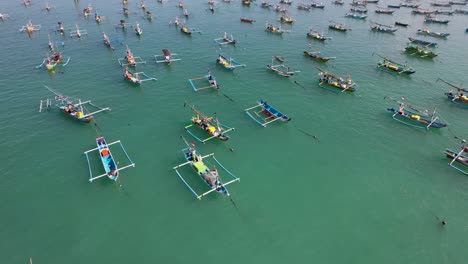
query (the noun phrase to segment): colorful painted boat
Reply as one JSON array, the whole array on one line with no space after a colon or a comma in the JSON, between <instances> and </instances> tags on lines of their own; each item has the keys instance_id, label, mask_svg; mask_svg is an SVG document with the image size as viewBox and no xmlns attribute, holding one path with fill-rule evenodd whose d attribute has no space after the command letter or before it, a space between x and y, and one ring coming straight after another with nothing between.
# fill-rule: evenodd
<instances>
[{"instance_id":1,"label":"colorful painted boat","mask_svg":"<svg viewBox=\"0 0 468 264\"><path fill-rule=\"evenodd\" d=\"M194 114L191 119L192 124L186 126L185 129L189 134L200 142L204 143L209 140L216 138L222 141L226 141L230 139L228 132L233 131L234 128L229 127L220 123L217 118L210 117L205 115L196 109L192 105L192 110ZM206 132L210 135L208 138L202 139L189 130L194 126L195 126Z\"/></svg>"},{"instance_id":2,"label":"colorful painted boat","mask_svg":"<svg viewBox=\"0 0 468 264\"><path fill-rule=\"evenodd\" d=\"M104 169L106 173L109 178L110 179L116 181L119 176L119 171L117 165L105 140L103 137L100 137L96 139L96 143Z\"/></svg>"},{"instance_id":3,"label":"colorful painted boat","mask_svg":"<svg viewBox=\"0 0 468 264\"><path fill-rule=\"evenodd\" d=\"M436 128L442 128L447 126L447 124L435 121L439 118L437 118L433 116L429 116L421 115L420 113L416 113L409 110L404 110L406 111L402 112L393 108L389 108L386 110L392 114L394 119L398 121L414 127L418 127L427 128L431 127Z\"/></svg>"},{"instance_id":4,"label":"colorful painted boat","mask_svg":"<svg viewBox=\"0 0 468 264\"><path fill-rule=\"evenodd\" d=\"M444 38L448 37L451 34L447 33L433 32L428 29L419 29L418 28L417 33L423 35L427 35L435 37Z\"/></svg>"},{"instance_id":5,"label":"colorful painted boat","mask_svg":"<svg viewBox=\"0 0 468 264\"><path fill-rule=\"evenodd\" d=\"M438 56L438 54L426 48L421 47L415 44L410 43L409 42L405 48L405 52L406 51L412 55L416 55L422 58L433 58L437 56Z\"/></svg>"},{"instance_id":6,"label":"colorful painted boat","mask_svg":"<svg viewBox=\"0 0 468 264\"><path fill-rule=\"evenodd\" d=\"M415 70L405 64L401 64L391 60L387 58L377 54L377 56L381 57L383 60L383 61L378 63L377 67L380 68L388 69L388 70L396 72L399 74L411 74L415 73Z\"/></svg>"},{"instance_id":7,"label":"colorful painted boat","mask_svg":"<svg viewBox=\"0 0 468 264\"><path fill-rule=\"evenodd\" d=\"M350 77L349 74L346 79L337 76L333 74L321 69L317 67L316 67L319 71L319 86L323 88L329 87L334 89L331 91L337 91L344 92L346 91L353 92L357 90L357 86Z\"/></svg>"},{"instance_id":8,"label":"colorful painted boat","mask_svg":"<svg viewBox=\"0 0 468 264\"><path fill-rule=\"evenodd\" d=\"M329 29L345 32L349 30L351 30L351 29L346 27L342 24L338 23L334 23L329 25Z\"/></svg>"},{"instance_id":9,"label":"colorful painted boat","mask_svg":"<svg viewBox=\"0 0 468 264\"><path fill-rule=\"evenodd\" d=\"M287 116L275 108L270 105L264 100L261 99L257 101L257 105L251 107L244 110L248 116L252 118L255 122L264 127L273 122L278 121L287 122L291 121L291 118ZM259 113L264 113L265 117L260 116ZM260 112L255 110L259 108L261 108Z\"/></svg>"},{"instance_id":10,"label":"colorful painted boat","mask_svg":"<svg viewBox=\"0 0 468 264\"><path fill-rule=\"evenodd\" d=\"M233 70L237 68L238 67L244 67L247 65L243 64L242 64L231 58L228 58L221 54L219 54L217 59L217 63L225 68L229 70Z\"/></svg>"}]
</instances>

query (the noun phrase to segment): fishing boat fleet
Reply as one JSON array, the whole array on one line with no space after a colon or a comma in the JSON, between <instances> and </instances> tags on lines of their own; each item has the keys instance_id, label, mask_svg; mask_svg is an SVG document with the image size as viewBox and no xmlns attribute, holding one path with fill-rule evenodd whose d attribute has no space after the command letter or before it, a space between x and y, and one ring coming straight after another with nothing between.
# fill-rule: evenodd
<instances>
[{"instance_id":1,"label":"fishing boat fleet","mask_svg":"<svg viewBox=\"0 0 468 264\"><path fill-rule=\"evenodd\" d=\"M217 193L230 196L227 186L240 179L224 167L213 154L201 155L195 148L195 143L189 143L182 136L185 146L182 150L183 163L172 167L177 175L198 200L211 193ZM120 140L108 143L102 135L95 139L95 147L84 152L88 165L90 182L105 177L117 182L121 171L135 166ZM414 106L406 102L406 98L398 99L388 96L384 98L398 105L386 109L391 115L392 119L406 125L427 130L445 128L449 124L434 110ZM204 144L211 141L227 142L234 128L219 122L217 114L208 115L191 106L193 114L188 125L183 128L197 142ZM109 107L102 108L87 101L72 98L45 87L55 95L54 100L48 99L40 101L39 113L44 109L51 110L53 100L60 111L72 119L85 123L92 123L95 115L102 112L111 111ZM262 99L254 105L243 110L253 121L264 128L278 121L288 123L293 119ZM133 54L127 44L124 57L117 59L123 70L122 75L126 81L139 85L147 81L156 81L157 79L137 70L140 64L146 64L145 60ZM358 91L358 86L347 71L343 77L324 69L317 67L318 73L318 86L339 93ZM440 10L434 12L406 2L396 5L375 8L375 13L391 15L401 7L415 8L411 14L424 15L424 23L448 24L450 20L438 18L434 14L445 14ZM409 37L404 51L411 56L432 59L440 54L433 49L439 44L428 40ZM59 66L65 67L71 59L63 56L49 36L49 53L40 65L35 67L53 71ZM386 56L375 54L382 60L377 63L377 69L392 72L398 75L413 75L416 71L406 63L401 63ZM463 140L461 150L447 150L443 153L451 160L448 165L468 175L468 147ZM209 69L208 74L188 79L190 86L194 92L209 90L220 93L220 84ZM468 90L459 85L439 78L438 80L452 88L444 94L453 104L461 108L468 108ZM282 77L292 77L301 72L285 64L286 60L280 56L272 56L271 63L267 64L266 69ZM278 21L289 28L297 21L289 15L285 5L291 5L292 1L280 0L281 6L262 1L260 7L278 12L280 17ZM357 19L366 19L368 11L366 4L378 2L368 0L363 2L353 0L351 9L344 16ZM181 173L184 166L191 167L201 180L208 186L208 190L197 191ZM215 63L230 71L246 66L220 50ZM406 27L410 24L398 21L391 25L370 21L370 29L377 32L392 33L397 31L396 26ZM165 47L160 55L153 55L155 63L164 63L168 65L181 60L177 53L173 53ZM226 32L213 40L220 49L229 46L235 49L239 41ZM323 57L320 51L304 50L302 54L306 57L323 64L337 57ZM186 21L181 21L177 18L169 25L175 25L185 36L203 32L187 26ZM438 38L447 38L451 33L437 32L426 28L417 30L415 34ZM140 22L129 26L123 18L114 28L125 30L129 27L134 28L136 36L142 36L143 32ZM333 39L322 32L310 28L306 37L323 42ZM95 174L92 170L91 153L98 152L103 168L102 173ZM280 35L291 31L282 28L267 21L264 28L267 32ZM68 31L67 36L78 39L89 34L75 23L75 28ZM310 4L300 3L296 6L299 10L324 9L324 5L317 1ZM31 36L35 31L41 30L41 25L35 25L30 21L19 30L27 33ZM331 21L327 29L342 32L352 31L342 23ZM119 158L111 153L110 146L120 146L126 164L120 165ZM153 15L142 0L140 7L144 12L143 17L151 21ZM106 33L102 32L103 44L111 50L115 49ZM190 13L183 2L178 2L177 7L183 11L182 15L187 19ZM65 29L62 22L58 22L57 27L54 31L65 37ZM83 17L88 17L94 9L91 4L83 10ZM106 18L95 12L96 23L100 23ZM254 23L256 19L243 17L239 22ZM122 10L125 17L133 14L125 5ZM209 10L214 13L215 1L209 1ZM0 20L4 21L8 19L9 15L0 13ZM252 6L250 1L241 1L246 8ZM213 160L222 170L218 170L209 160ZM344 1L336 0L333 4L342 5ZM449 6L463 4L456 2L450 2ZM447 6L433 2L432 6ZM47 5L45 10L49 11L53 8ZM230 177L226 182L221 177ZM90 112L86 107L93 108Z\"/></svg>"}]
</instances>

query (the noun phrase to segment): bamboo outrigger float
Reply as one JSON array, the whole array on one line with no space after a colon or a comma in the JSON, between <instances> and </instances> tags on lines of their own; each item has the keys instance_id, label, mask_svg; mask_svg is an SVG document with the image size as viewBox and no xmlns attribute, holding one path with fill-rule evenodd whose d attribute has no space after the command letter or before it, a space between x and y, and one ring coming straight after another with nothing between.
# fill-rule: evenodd
<instances>
[{"instance_id":1,"label":"bamboo outrigger float","mask_svg":"<svg viewBox=\"0 0 468 264\"><path fill-rule=\"evenodd\" d=\"M220 123L217 117L216 118L210 117L205 115L199 111L193 106L191 108L194 113L194 115L191 119L192 124L185 126L185 130L193 137L201 143L205 143L210 140L216 138L222 141L226 141L230 139L228 133L234 130L234 128L224 125ZM207 132L210 136L206 138L202 139L194 134L190 129L195 126Z\"/></svg>"},{"instance_id":2,"label":"bamboo outrigger float","mask_svg":"<svg viewBox=\"0 0 468 264\"><path fill-rule=\"evenodd\" d=\"M63 95L46 86L45 86L49 91L55 94L55 100L57 104L56 105L60 110L60 111L73 119L86 123L89 123L93 118L95 114L102 112L112 110L109 107L103 108L93 104L90 100L82 102L80 99L75 99ZM45 102L45 106L49 111L52 106L52 99L40 100L39 112L42 112L44 104ZM89 113L83 106L85 105L89 105L98 110Z\"/></svg>"},{"instance_id":3,"label":"bamboo outrigger float","mask_svg":"<svg viewBox=\"0 0 468 264\"><path fill-rule=\"evenodd\" d=\"M155 81L158 79L149 76L147 75L143 72L137 72L135 73L131 72L128 68L128 66L125 66L124 69L123 73L123 77L127 80L135 84L139 84L138 85L146 81Z\"/></svg>"},{"instance_id":4,"label":"bamboo outrigger float","mask_svg":"<svg viewBox=\"0 0 468 264\"><path fill-rule=\"evenodd\" d=\"M291 118L285 115L267 103L267 101L261 99L257 101L257 105L251 107L244 110L247 115L251 118L258 124L264 127L268 126L267 125L276 121L280 121L287 122L291 121ZM263 112L263 116L258 115ZM262 110L257 111L259 107Z\"/></svg>"},{"instance_id":5,"label":"bamboo outrigger float","mask_svg":"<svg viewBox=\"0 0 468 264\"><path fill-rule=\"evenodd\" d=\"M378 56L382 58L384 60L383 61L378 63L376 67L381 69L384 68L390 70L399 74L411 74L415 73L415 70L405 64L401 64L389 59L389 58L376 54Z\"/></svg>"},{"instance_id":6,"label":"bamboo outrigger float","mask_svg":"<svg viewBox=\"0 0 468 264\"><path fill-rule=\"evenodd\" d=\"M31 20L29 20L29 21L26 25L21 27L19 31L22 32L26 32L30 35L35 31L39 31L41 29L41 25L36 25L32 24Z\"/></svg>"},{"instance_id":7,"label":"bamboo outrigger float","mask_svg":"<svg viewBox=\"0 0 468 264\"><path fill-rule=\"evenodd\" d=\"M465 94L468 94L468 89L462 88L460 84L460 86L455 85L440 78L438 78L437 81L441 81L457 90L458 91L454 92L451 90L445 93L445 94L451 101L453 103L457 106L468 109L468 96Z\"/></svg>"},{"instance_id":8,"label":"bamboo outrigger float","mask_svg":"<svg viewBox=\"0 0 468 264\"><path fill-rule=\"evenodd\" d=\"M271 64L268 64L266 68L276 73L281 76L286 77L290 77L301 71L290 71L290 67L286 66L283 64L279 64L275 65L274 62L274 57L272 57L272 59Z\"/></svg>"},{"instance_id":9,"label":"bamboo outrigger float","mask_svg":"<svg viewBox=\"0 0 468 264\"><path fill-rule=\"evenodd\" d=\"M191 85L192 89L196 92L207 89L211 88L216 90L220 90L219 85L214 77L212 76L211 71L208 71L208 74L204 76L190 79L188 80ZM204 86L198 87L194 84L194 81L199 80L203 80L203 79L207 80L209 84Z\"/></svg>"},{"instance_id":10,"label":"bamboo outrigger float","mask_svg":"<svg viewBox=\"0 0 468 264\"><path fill-rule=\"evenodd\" d=\"M123 170L131 167L135 167L135 163L131 159L122 144L120 140L111 143L107 143L103 137L96 138L96 143L97 147L86 151L84 153L86 157L88 165L89 171L89 181L92 182L95 180L106 176L110 179L116 181L119 176L119 172ZM88 154L95 151L98 151L105 173L97 176L94 176L92 172L89 156ZM123 152L128 160L129 164L119 168L118 166L119 164L112 155L109 147L115 144L119 144Z\"/></svg>"},{"instance_id":11,"label":"bamboo outrigger float","mask_svg":"<svg viewBox=\"0 0 468 264\"><path fill-rule=\"evenodd\" d=\"M347 74L347 78L346 79L337 76L318 67L316 67L319 71L319 86L323 88L332 87L331 91L337 91L336 89L340 90L340 92L344 92L346 91L353 92L357 90L357 86L351 78L349 74ZM327 86L322 86L325 84Z\"/></svg>"},{"instance_id":12,"label":"bamboo outrigger float","mask_svg":"<svg viewBox=\"0 0 468 264\"><path fill-rule=\"evenodd\" d=\"M422 109L411 105L401 101L395 99L387 95L384 99L389 99L399 104L399 109L397 110L394 108L387 108L387 111L392 114L392 117L394 120L409 126L419 128L424 128L428 131L430 127L435 128L442 128L448 125L444 123L438 122L439 118L436 114L435 109L432 114L429 111L429 109L422 110ZM406 99L403 96L402 99Z\"/></svg>"},{"instance_id":13,"label":"bamboo outrigger float","mask_svg":"<svg viewBox=\"0 0 468 264\"><path fill-rule=\"evenodd\" d=\"M226 32L224 32L224 36L220 38L214 39L215 43L219 45L233 44L234 45L236 44L236 40L234 39L232 33L229 37Z\"/></svg>"},{"instance_id":14,"label":"bamboo outrigger float","mask_svg":"<svg viewBox=\"0 0 468 264\"><path fill-rule=\"evenodd\" d=\"M217 59L217 63L229 70L233 70L239 67L245 67L246 65L238 62L232 58L228 58L225 56L221 54L220 53Z\"/></svg>"},{"instance_id":15,"label":"bamboo outrigger float","mask_svg":"<svg viewBox=\"0 0 468 264\"><path fill-rule=\"evenodd\" d=\"M120 58L119 57L118 62L122 67L130 65L129 66L137 67L137 64L143 64L147 63L140 58L142 57L138 57L134 56L130 49L129 50L128 46L127 44L126 51L126 55L124 58Z\"/></svg>"},{"instance_id":16,"label":"bamboo outrigger float","mask_svg":"<svg viewBox=\"0 0 468 264\"><path fill-rule=\"evenodd\" d=\"M465 140L461 140L461 150L457 151L454 151L450 149L446 149L444 152L447 158L451 159L451 163L448 163L449 166L466 175L468 175L468 145L467 145Z\"/></svg>"},{"instance_id":17,"label":"bamboo outrigger float","mask_svg":"<svg viewBox=\"0 0 468 264\"><path fill-rule=\"evenodd\" d=\"M229 196L230 194L225 186L238 181L241 180L224 167L216 158L213 153L203 156L199 154L194 147L194 143L191 145L182 137L187 147L182 149L186 162L180 164L174 167L173 168L178 176L194 195L198 200L200 200L207 195L213 192L216 192L224 195ZM178 169L189 164L193 168L196 173L211 189L200 194L196 192L180 173ZM216 163L233 179L225 183L222 182L217 169L213 165L211 169L205 163L211 156Z\"/></svg>"},{"instance_id":18,"label":"bamboo outrigger float","mask_svg":"<svg viewBox=\"0 0 468 264\"><path fill-rule=\"evenodd\" d=\"M178 59L178 54L174 53L171 53L168 49L164 49L162 50L163 54L161 55L154 55L157 64L158 63L167 63L167 65L169 65L173 62L182 60L179 58Z\"/></svg>"}]
</instances>

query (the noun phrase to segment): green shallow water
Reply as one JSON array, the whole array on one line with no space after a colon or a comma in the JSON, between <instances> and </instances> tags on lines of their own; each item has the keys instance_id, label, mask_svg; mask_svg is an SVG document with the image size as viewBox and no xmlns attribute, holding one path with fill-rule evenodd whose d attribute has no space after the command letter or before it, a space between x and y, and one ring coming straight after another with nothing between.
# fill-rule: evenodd
<instances>
[{"instance_id":1,"label":"green shallow water","mask_svg":"<svg viewBox=\"0 0 468 264\"><path fill-rule=\"evenodd\" d=\"M414 37L417 29L425 27L422 16L410 15L410 9L401 8L392 16L374 14L375 5L370 5L368 22L342 17L349 7L327 4L324 10L301 11L293 4L289 9L296 22L283 37L264 32L265 21L279 25L277 13L259 7L260 1L247 8L238 3L217 3L215 13L211 14L205 1L185 1L192 15L186 23L203 31L188 38L167 23L181 14L174 0L160 4L146 1L156 18L148 22L134 0L129 3L130 15L126 20L131 24L140 23L144 33L139 39L131 29L124 33L113 28L123 16L120 1L99 1L91 3L108 20L99 27L92 18L84 20L80 13L88 3L58 2L49 14L41 10L46 1L36 1L27 9L16 3L0 3L0 12L9 13L12 19L0 24L2 55L0 101L1 165L0 198L0 259L6 263L26 263L30 256L37 263L217 263L296 263L305 262L338 263L464 263L467 258L468 178L448 166L442 150L459 147L452 136L467 137L467 110L455 107L444 96L447 86L435 82L438 77L458 83L467 83L465 59L468 55L465 30L468 16L454 15L448 25L428 25L430 29L452 33L447 40L427 38L439 43L439 56L433 60L415 58L402 52L408 37ZM198 202L171 169L183 161L181 135L193 141L183 129L190 121L191 111L185 104L194 104L207 115L216 112L221 121L236 128L227 144L213 141L196 147L203 154L212 153L242 181L228 186L238 210L225 197L211 195ZM106 178L89 184L87 164L83 152L94 147L97 135L104 135L108 142L120 139L137 166L121 175L122 189ZM38 113L39 99L54 98L44 85L70 96L93 100L96 105L111 107L113 111L96 115L97 126L75 122L57 111ZM387 95L399 98L404 95L412 104L437 109L450 128L425 132L395 123L385 109L396 105L382 99ZM59 20L68 29L77 24L89 33L83 40L64 39L63 55L71 58L70 65L54 74L35 68L42 61L47 50L47 33L59 42L63 39L51 32ZM117 59L124 56L125 46L117 44L113 53L102 45L101 31L130 47L134 54L146 60L138 69L159 80L135 86L123 81ZM262 129L242 112L261 97L294 119L288 124L274 124ZM349 72L360 89L353 94L339 94L326 91L318 86L316 65L339 75ZM230 72L214 64L220 48L212 42L226 31L238 40L236 47L223 47L221 52L248 66ZM379 59L374 52L412 66L417 72L411 76L400 76L375 69ZM220 84L222 93L212 91L192 92L187 79L205 75L209 67ZM289 80L265 70L273 55L282 55L292 69L302 71ZM411 28L399 28L395 35L369 31L369 20L391 25L396 19L410 23ZM170 66L155 64L152 57L164 48L179 54L182 60ZM311 41L313 50L321 50L323 55L338 57L327 64L320 64L303 56ZM30 19L43 27L30 38L17 30ZM330 19L345 23L354 30L344 34L326 30ZM306 32L312 27L329 35L332 39L322 43L306 38ZM239 17L255 18L255 24L240 23ZM207 187L195 178L192 182L199 191ZM92 155L93 169L99 170L100 161ZM437 217L449 222L443 229L438 224ZM113 154L124 163L118 148L113 148ZM188 168L181 172L189 178L195 176ZM317 136L320 142L302 132Z\"/></svg>"}]
</instances>

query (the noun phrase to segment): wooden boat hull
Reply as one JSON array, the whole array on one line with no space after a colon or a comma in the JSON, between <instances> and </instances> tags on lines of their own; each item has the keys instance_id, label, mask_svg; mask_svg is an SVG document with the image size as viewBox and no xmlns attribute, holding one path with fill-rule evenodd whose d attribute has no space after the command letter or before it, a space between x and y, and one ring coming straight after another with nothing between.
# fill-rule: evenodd
<instances>
[{"instance_id":1,"label":"wooden boat hull","mask_svg":"<svg viewBox=\"0 0 468 264\"><path fill-rule=\"evenodd\" d=\"M421 48L416 45L408 45L405 49L407 52L417 55L422 58L433 58L439 55L435 53L426 49Z\"/></svg>"},{"instance_id":2,"label":"wooden boat hull","mask_svg":"<svg viewBox=\"0 0 468 264\"><path fill-rule=\"evenodd\" d=\"M397 22L399 21L395 22L395 25L404 27L408 27L409 25L409 24L401 22Z\"/></svg>"},{"instance_id":3,"label":"wooden boat hull","mask_svg":"<svg viewBox=\"0 0 468 264\"><path fill-rule=\"evenodd\" d=\"M247 23L251 23L255 22L255 20L246 18L240 18L240 21L243 22Z\"/></svg>"},{"instance_id":4,"label":"wooden boat hull","mask_svg":"<svg viewBox=\"0 0 468 264\"><path fill-rule=\"evenodd\" d=\"M422 30L419 29L417 32L419 34L423 35L427 35L435 37L444 38L448 37L451 34L447 33L431 32L429 32Z\"/></svg>"},{"instance_id":5,"label":"wooden boat hull","mask_svg":"<svg viewBox=\"0 0 468 264\"><path fill-rule=\"evenodd\" d=\"M201 122L196 122L197 118L198 117L194 116L191 121L192 121L192 124L196 126L202 130L206 131L209 135L217 138L221 140L222 141L226 141L230 139L230 137L225 133L219 133L218 129L210 123L205 121L201 120Z\"/></svg>"},{"instance_id":6,"label":"wooden boat hull","mask_svg":"<svg viewBox=\"0 0 468 264\"><path fill-rule=\"evenodd\" d=\"M92 121L93 117L94 116L83 117L83 114L84 113L75 111L70 113L64 108L67 106L59 106L60 111L73 119L80 121L80 122L89 123Z\"/></svg>"},{"instance_id":7,"label":"wooden boat hull","mask_svg":"<svg viewBox=\"0 0 468 264\"><path fill-rule=\"evenodd\" d=\"M100 137L96 139L96 143L99 153L104 169L106 173L109 178L110 179L116 181L119 176L119 172L117 166L113 157L110 151L104 138Z\"/></svg>"},{"instance_id":8,"label":"wooden boat hull","mask_svg":"<svg viewBox=\"0 0 468 264\"><path fill-rule=\"evenodd\" d=\"M407 74L411 74L415 73L415 70L409 68L405 68L398 65L389 64L383 63L378 63L378 67L380 68L384 68L394 72L396 72L400 74L402 73Z\"/></svg>"},{"instance_id":9,"label":"wooden boat hull","mask_svg":"<svg viewBox=\"0 0 468 264\"><path fill-rule=\"evenodd\" d=\"M304 55L309 57L317 61L322 62L326 62L330 60L332 58L322 57L321 57L315 54L315 53L304 51Z\"/></svg>"},{"instance_id":10,"label":"wooden boat hull","mask_svg":"<svg viewBox=\"0 0 468 264\"><path fill-rule=\"evenodd\" d=\"M215 189L215 191L221 194L229 195L228 191L224 186L219 179L218 173L216 169L210 169L204 164L202 160L198 161L193 157L191 147L184 152L185 156L185 160L186 159L188 163L189 161L191 166L200 177L211 189Z\"/></svg>"},{"instance_id":11,"label":"wooden boat hull","mask_svg":"<svg viewBox=\"0 0 468 264\"><path fill-rule=\"evenodd\" d=\"M468 99L464 100L459 98L459 96L457 96L451 92L448 92L444 94L451 100L451 102L460 107L468 109Z\"/></svg>"},{"instance_id":12,"label":"wooden boat hull","mask_svg":"<svg viewBox=\"0 0 468 264\"><path fill-rule=\"evenodd\" d=\"M443 123L437 122L433 122L431 125L431 120L426 117L417 114L409 111L405 110L406 114L401 114L397 112L399 111L392 108L388 108L387 111L393 115L394 115L394 119L403 123L410 126L426 128L428 126L434 128L442 128L447 126L448 125Z\"/></svg>"},{"instance_id":13,"label":"wooden boat hull","mask_svg":"<svg viewBox=\"0 0 468 264\"><path fill-rule=\"evenodd\" d=\"M468 156L467 154L463 154L459 156L455 161L458 163L466 166L465 169L465 171L468 171ZM452 160L456 157L459 153L449 149L446 149L444 152L444 153L446 156L448 158Z\"/></svg>"},{"instance_id":14,"label":"wooden boat hull","mask_svg":"<svg viewBox=\"0 0 468 264\"><path fill-rule=\"evenodd\" d=\"M263 100L259 100L258 102L262 107L262 112L266 114L266 115L270 117L281 118L278 120L284 121L282 122L287 122L291 121L291 118L285 115L270 105L265 101Z\"/></svg>"},{"instance_id":15,"label":"wooden boat hull","mask_svg":"<svg viewBox=\"0 0 468 264\"><path fill-rule=\"evenodd\" d=\"M437 43L433 42L426 41L422 40L416 39L409 37L410 42L417 44L420 44L426 46L430 46L434 47L438 45Z\"/></svg>"}]
</instances>

